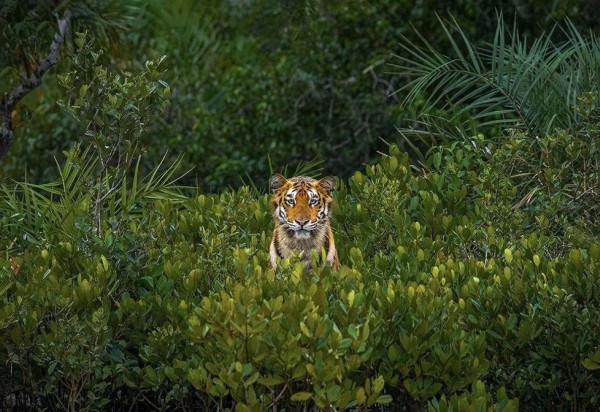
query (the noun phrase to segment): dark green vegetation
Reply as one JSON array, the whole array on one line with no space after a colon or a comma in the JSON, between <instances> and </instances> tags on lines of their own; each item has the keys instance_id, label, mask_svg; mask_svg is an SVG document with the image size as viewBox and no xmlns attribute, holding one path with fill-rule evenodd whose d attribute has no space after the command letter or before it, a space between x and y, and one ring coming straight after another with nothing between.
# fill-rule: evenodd
<instances>
[{"instance_id":1,"label":"dark green vegetation","mask_svg":"<svg viewBox=\"0 0 600 412\"><path fill-rule=\"evenodd\" d=\"M521 410L600 410L600 95L600 47L592 31L595 1L562 1L546 14L546 2L533 1L514 9L511 2L371 2L225 2L99 1L30 1L5 1L1 6L0 64L3 122L15 128L14 143L0 164L2 172L17 179L0 181L0 409L53 410L344 410L516 411ZM340 175L332 221L343 269L316 268L310 273L294 258L274 271L267 266L271 226L270 198L260 190L272 169L315 171L314 158L323 160L324 171ZM58 65L48 70L39 88L32 87L57 25L53 12L71 27ZM495 6L513 14L520 33L496 23ZM17 85L33 90L6 112ZM567 16L573 21L549 32L553 19ZM457 23L435 17L450 8ZM410 123L421 131L396 132ZM243 179L252 184L232 190ZM425 34L420 39L408 22ZM386 147L379 137L397 144Z\"/></svg>"},{"instance_id":2,"label":"dark green vegetation","mask_svg":"<svg viewBox=\"0 0 600 412\"><path fill-rule=\"evenodd\" d=\"M0 261L2 300L0 315L3 398L25 405L78 409L139 406L216 408L223 407L288 410L306 401L321 408L361 407L388 402L414 409L446 410L446 402L470 405L475 410L516 410L516 397L523 409L564 410L592 410L600 404L600 323L600 239L597 225L584 220L587 210L573 207L554 190L554 185L568 186L572 178L554 174L530 201L521 202L522 184L507 177L506 170L522 165L518 156L526 155L517 134L485 161L480 160L483 139L469 149L441 149L428 160L431 168L423 177L411 174L407 156L392 148L390 156L354 176L336 192L333 223L343 267L338 273L325 268L307 275L301 263L287 262L275 272L268 268L268 248L271 220L268 199L245 188L219 195L174 196L168 175L134 182L118 181L100 209L92 208L94 194L80 188L94 168L73 154L61 171L62 183L52 186L15 185L2 195L2 243L10 247ZM598 182L598 175L580 177Z\"/></svg>"},{"instance_id":3,"label":"dark green vegetation","mask_svg":"<svg viewBox=\"0 0 600 412\"><path fill-rule=\"evenodd\" d=\"M562 18L570 17L586 35L589 28L597 29L600 5L595 0L567 0L548 5L547 1L516 2L507 0L487 1L415 1L402 0L292 1L254 0L250 1L134 0L69 1L9 0L0 7L0 73L0 94L10 91L22 75L30 75L32 62L47 55L56 26L55 9L60 17L70 6L72 32L86 31L95 37L97 51L104 51L99 62L113 73L134 72L148 60L157 61L164 55L162 79L171 86L170 109L157 116L141 137L148 150L145 170L151 169L167 152L170 160L182 155L185 169L195 168L185 182L216 192L229 185L238 186L247 173L255 182L263 182L270 171L316 158L323 161L324 172L347 178L364 163L374 160L378 151L387 152L383 140L405 146L395 127L407 127L415 116L423 112L423 101L407 107L402 105L406 92L390 95L408 81L405 75L389 74L398 71L386 63L398 63L392 54L410 56L402 49L411 42L419 42L415 29L439 50L451 50L451 45L435 14L447 19L452 13L469 39L477 39L477 44L494 41L497 10L504 10L510 31L514 15L522 35L536 36ZM72 61L63 59L46 77L41 87L27 96L14 112L15 142L7 158L0 163L1 171L14 178L45 182L56 176L54 157L61 159L74 142L89 143L88 123L78 123L55 104L69 93L56 82L58 76L74 69ZM79 50L69 35L65 55ZM554 40L559 41L564 37L558 29Z\"/></svg>"}]
</instances>

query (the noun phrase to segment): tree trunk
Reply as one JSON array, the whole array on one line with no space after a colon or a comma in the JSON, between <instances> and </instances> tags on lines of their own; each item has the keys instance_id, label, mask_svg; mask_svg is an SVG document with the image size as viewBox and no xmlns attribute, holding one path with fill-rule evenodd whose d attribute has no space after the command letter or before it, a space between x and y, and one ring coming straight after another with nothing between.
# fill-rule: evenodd
<instances>
[{"instance_id":1,"label":"tree trunk","mask_svg":"<svg viewBox=\"0 0 600 412\"><path fill-rule=\"evenodd\" d=\"M4 157L9 150L14 140L14 132L11 119L12 113L19 101L27 95L31 91L39 86L45 73L57 64L60 59L60 48L64 43L67 31L71 18L71 13L67 9L61 18L57 16L58 27L58 31L55 35L50 47L50 52L43 60L39 60L34 71L29 77L22 79L19 85L3 98L0 104L0 109L2 112L2 124L0 128L0 160Z\"/></svg>"}]
</instances>

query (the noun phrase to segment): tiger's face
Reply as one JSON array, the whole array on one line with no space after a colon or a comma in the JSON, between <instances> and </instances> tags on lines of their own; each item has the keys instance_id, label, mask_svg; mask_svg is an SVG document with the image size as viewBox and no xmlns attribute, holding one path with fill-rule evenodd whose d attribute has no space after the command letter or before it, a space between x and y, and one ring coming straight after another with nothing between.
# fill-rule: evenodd
<instances>
[{"instance_id":1,"label":"tiger's face","mask_svg":"<svg viewBox=\"0 0 600 412\"><path fill-rule=\"evenodd\" d=\"M295 177L288 180L282 174L275 174L269 180L269 184L272 194L272 200L274 208L274 215L280 225L292 236L298 239L308 239L324 227L328 222L332 200L331 194L335 186L335 178L331 176L318 180L303 176Z\"/></svg>"}]
</instances>

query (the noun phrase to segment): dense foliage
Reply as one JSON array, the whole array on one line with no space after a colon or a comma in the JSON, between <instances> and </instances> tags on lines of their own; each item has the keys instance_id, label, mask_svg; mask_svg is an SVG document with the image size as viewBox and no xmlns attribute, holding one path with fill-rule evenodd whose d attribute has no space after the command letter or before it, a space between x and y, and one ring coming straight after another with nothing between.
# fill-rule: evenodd
<instances>
[{"instance_id":1,"label":"dense foliage","mask_svg":"<svg viewBox=\"0 0 600 412\"><path fill-rule=\"evenodd\" d=\"M246 175L259 182L272 170L319 158L328 173L347 177L386 148L382 140L406 145L394 127L408 127L419 108L401 106L405 93L391 94L410 79L388 73L391 53L400 53L407 41L418 41L418 31L439 51L451 46L435 12L443 19L454 17L468 38L478 45L494 40L497 10L503 10L508 21L516 20L521 34L536 35L568 16L586 33L588 27L597 28L597 2L589 0L515 2L511 1L369 1L355 0L339 2L254 0L241 2L231 1L154 0L149 2L104 0L95 5L89 0L47 2L42 0L8 1L0 10L0 26L12 28L2 31L0 55L0 92L5 92L28 70L33 58L46 55L56 22L52 12L73 8L72 33L87 30L104 52L101 63L113 72L134 71L148 60L157 61L165 54L165 81L171 85L170 107L143 136L148 149L146 170L150 169L169 151L170 160L182 154L186 168L195 168L186 181L214 191L229 185L238 186ZM3 159L0 168L13 177L46 181L55 176L54 157L59 157L76 142L87 143L85 125L77 124L56 105L56 101L65 98L66 91L57 84L56 77L74 69L65 62L47 75L40 90L29 95L13 115L17 135L8 159ZM71 40L64 54L79 52Z\"/></svg>"},{"instance_id":2,"label":"dense foliage","mask_svg":"<svg viewBox=\"0 0 600 412\"><path fill-rule=\"evenodd\" d=\"M416 43L405 38L401 53L394 57L394 70L412 80L397 91L406 93L405 104L410 108L418 101L424 100L417 121L417 130L403 130L409 144L423 157L414 143L426 149L433 145L464 138L479 131L492 131L502 138L502 132L509 128L526 131L530 135L547 134L558 128L576 133L590 121L588 111L582 109L581 99L587 102L588 109L597 107L593 99L599 95L600 59L600 39L592 33L584 37L572 23L557 27L531 40L521 36L516 25L509 30L500 16L493 43L482 46L471 40L457 22L447 23L440 19L439 24L444 30L451 47L445 50L434 45L423 37ZM555 42L556 31L562 31L563 38Z\"/></svg>"},{"instance_id":3,"label":"dense foliage","mask_svg":"<svg viewBox=\"0 0 600 412\"><path fill-rule=\"evenodd\" d=\"M289 1L31 0L0 3L0 146L11 150L0 163L0 409L26 410L400 410L431 411L600 410L600 109L598 37L580 28L597 30L596 1L528 2ZM268 250L272 223L270 199L262 190L271 170L317 175L319 170L339 176L331 219L343 268L316 267L308 271L296 256L270 269ZM514 16L514 29L505 28L501 14ZM549 32L556 18L573 19Z\"/></svg>"},{"instance_id":4,"label":"dense foliage","mask_svg":"<svg viewBox=\"0 0 600 412\"><path fill-rule=\"evenodd\" d=\"M121 408L133 406L288 410L302 404L340 409L390 403L410 409L451 410L514 410L518 409L591 410L600 406L600 322L600 230L578 219L576 209L556 209L545 196L519 203L522 186L508 175L504 167L523 136L515 136L509 146L486 147L481 136L465 147L441 148L428 159L427 172L411 174L407 156L395 148L379 163L355 174L336 191L333 223L343 267L338 273L325 268L308 273L296 260L286 261L275 271L268 268L269 229L272 225L268 197L245 188L216 195L181 196L167 177L113 182L96 227L93 186L87 193L76 184L85 178L85 156L72 152L60 175L70 184L43 186L21 184L3 189L2 234L0 329L4 405L78 409ZM547 182L563 182L564 176L555 172Z\"/></svg>"}]
</instances>

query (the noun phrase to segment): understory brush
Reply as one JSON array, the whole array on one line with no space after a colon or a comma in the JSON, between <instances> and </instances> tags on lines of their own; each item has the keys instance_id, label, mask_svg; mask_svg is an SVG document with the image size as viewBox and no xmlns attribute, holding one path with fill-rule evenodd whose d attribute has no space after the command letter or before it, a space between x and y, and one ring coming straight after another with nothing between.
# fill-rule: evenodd
<instances>
[{"instance_id":1,"label":"understory brush","mask_svg":"<svg viewBox=\"0 0 600 412\"><path fill-rule=\"evenodd\" d=\"M596 221L588 216L598 204L581 204L583 197L560 195L548 184L560 185L568 175L549 167L536 195L522 201L526 189L510 171L511 150L520 150L519 136L513 136L505 146L487 147L479 136L466 146L457 144L433 151L418 173L409 166L408 156L391 146L389 155L337 186L332 224L343 266L337 273L321 267L308 273L298 259L283 260L276 270L269 269L268 249L272 220L268 196L246 187L213 195L188 195L174 183L174 170L156 170L147 176L105 178L93 184L76 184L85 177L85 155L69 153L58 182L46 185L4 184L0 193L0 396L1 408L37 408L47 410L100 410L136 407L230 410L387 410L476 411L499 410L592 410L600 407L600 239ZM597 170L589 168L586 179L598 178ZM100 207L93 201L98 193L104 193Z\"/></svg>"}]
</instances>

